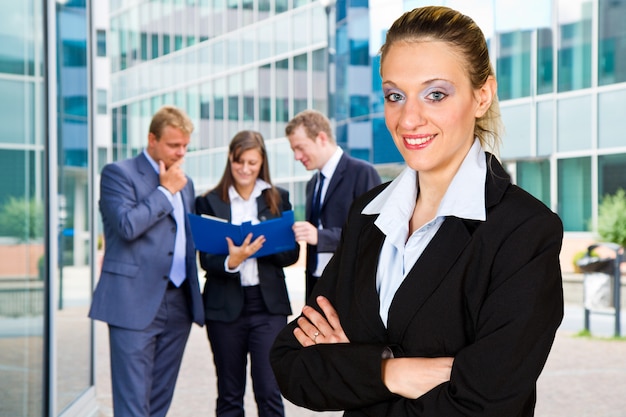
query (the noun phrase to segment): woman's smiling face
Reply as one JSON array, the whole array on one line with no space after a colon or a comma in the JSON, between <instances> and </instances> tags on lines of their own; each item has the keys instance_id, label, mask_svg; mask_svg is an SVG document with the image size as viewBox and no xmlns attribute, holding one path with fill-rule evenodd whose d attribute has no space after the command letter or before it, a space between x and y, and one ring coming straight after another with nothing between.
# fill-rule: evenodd
<instances>
[{"instance_id":1,"label":"woman's smiling face","mask_svg":"<svg viewBox=\"0 0 626 417\"><path fill-rule=\"evenodd\" d=\"M430 172L456 172L473 142L475 119L483 115L488 108L495 91L490 92L496 82L491 78L481 89L475 90L471 85L467 72L464 68L465 62L449 43L438 41L415 41L413 42L399 42L390 46L381 63L382 86L385 99L385 116L386 124L398 149L409 167L424 174Z\"/></svg>"}]
</instances>

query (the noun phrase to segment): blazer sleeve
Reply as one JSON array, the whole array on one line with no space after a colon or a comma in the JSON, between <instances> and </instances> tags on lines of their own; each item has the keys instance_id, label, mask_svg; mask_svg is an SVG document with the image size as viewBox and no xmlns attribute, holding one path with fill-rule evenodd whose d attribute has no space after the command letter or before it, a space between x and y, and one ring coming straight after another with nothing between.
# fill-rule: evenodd
<instances>
[{"instance_id":1,"label":"blazer sleeve","mask_svg":"<svg viewBox=\"0 0 626 417\"><path fill-rule=\"evenodd\" d=\"M101 172L101 194L99 203L102 215L115 230L116 234L125 240L132 241L141 237L157 223L173 211L173 206L164 193L157 188L158 183L146 194L136 189L135 179L118 164L108 164ZM139 193L140 199L135 198Z\"/></svg>"},{"instance_id":2,"label":"blazer sleeve","mask_svg":"<svg viewBox=\"0 0 626 417\"><path fill-rule=\"evenodd\" d=\"M220 275L232 277L239 273L230 273L226 271L224 265L227 255L218 255L206 253L202 251L198 251L200 264L201 268L209 275L218 276ZM211 205L208 198L205 196L197 196L195 202L195 206L196 214L200 215L204 214L214 216L216 216L215 210Z\"/></svg>"}]
</instances>

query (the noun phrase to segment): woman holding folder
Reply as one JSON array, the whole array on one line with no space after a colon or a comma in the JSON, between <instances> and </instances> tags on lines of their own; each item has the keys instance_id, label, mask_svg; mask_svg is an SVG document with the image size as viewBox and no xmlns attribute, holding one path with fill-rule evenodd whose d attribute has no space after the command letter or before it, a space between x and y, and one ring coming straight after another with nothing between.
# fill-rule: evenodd
<instances>
[{"instance_id":1,"label":"woman holding folder","mask_svg":"<svg viewBox=\"0 0 626 417\"><path fill-rule=\"evenodd\" d=\"M217 417L243 416L247 358L250 353L253 386L259 417L284 416L282 398L269 363L269 351L276 335L286 324L288 315L292 313L288 296L283 268L297 262L300 247L294 242L294 249L261 257L253 257L266 241L266 236L253 237L250 233L239 247L227 236L228 255L218 255L200 252L200 265L207 272L203 295L207 333L212 350L218 381ZM229 146L229 155L223 176L215 188L196 198L196 213L220 218L237 225L248 221L254 224L281 216L283 212L292 209L287 191L271 184L267 155L262 135L255 131L241 131L234 136Z\"/></svg>"}]
</instances>

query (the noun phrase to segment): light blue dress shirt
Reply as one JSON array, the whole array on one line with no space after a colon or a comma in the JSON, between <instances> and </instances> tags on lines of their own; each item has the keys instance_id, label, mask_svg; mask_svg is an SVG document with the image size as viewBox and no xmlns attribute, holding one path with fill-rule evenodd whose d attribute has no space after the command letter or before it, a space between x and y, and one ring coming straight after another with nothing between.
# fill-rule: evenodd
<instances>
[{"instance_id":1,"label":"light blue dress shirt","mask_svg":"<svg viewBox=\"0 0 626 417\"><path fill-rule=\"evenodd\" d=\"M177 225L173 258L169 276L171 280L178 288L186 277L186 246L185 223L185 212L181 192L173 194L168 191L165 187L159 185L158 189L168 198L173 207L173 214ZM153 160L146 150L144 149L143 153L157 173L159 175L159 166L157 162Z\"/></svg>"},{"instance_id":2,"label":"light blue dress shirt","mask_svg":"<svg viewBox=\"0 0 626 417\"><path fill-rule=\"evenodd\" d=\"M418 193L417 173L408 167L384 190L363 209L362 214L380 214L374 223L386 236L380 253L376 278L376 284L380 302L379 314L386 327L388 312L396 292L411 269L439 229L446 216L482 221L486 220L485 197L486 162L484 151L476 138L473 144L445 193L436 214L433 219L409 236L409 223L414 211Z\"/></svg>"}]
</instances>

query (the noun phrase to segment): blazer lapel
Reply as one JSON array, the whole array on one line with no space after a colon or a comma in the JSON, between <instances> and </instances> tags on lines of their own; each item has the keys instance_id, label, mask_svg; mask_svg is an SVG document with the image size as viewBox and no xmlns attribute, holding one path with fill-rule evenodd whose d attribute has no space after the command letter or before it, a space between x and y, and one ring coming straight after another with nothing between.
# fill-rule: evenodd
<instances>
[{"instance_id":1,"label":"blazer lapel","mask_svg":"<svg viewBox=\"0 0 626 417\"><path fill-rule=\"evenodd\" d=\"M410 271L396 292L389 311L389 330L394 340L402 340L402 336L408 326L425 302L447 276L448 271L455 263L458 257L471 238L471 235L461 219L453 217L447 217L439 230Z\"/></svg>"},{"instance_id":2,"label":"blazer lapel","mask_svg":"<svg viewBox=\"0 0 626 417\"><path fill-rule=\"evenodd\" d=\"M341 157L339 162L332 176L322 203L323 208L328 200L329 202L331 195L337 190L338 186L345 176L345 172L347 163L347 157L344 152ZM348 198L345 195L344 198Z\"/></svg>"},{"instance_id":3,"label":"blazer lapel","mask_svg":"<svg viewBox=\"0 0 626 417\"><path fill-rule=\"evenodd\" d=\"M372 220L364 225L357 244L357 259L354 276L355 276L354 295L359 312L363 317L363 323L373 335L383 342L386 340L386 329L380 317L379 312L380 301L376 287L376 274L379 255L385 236L373 223L377 216L372 216ZM371 307L376 305L376 309Z\"/></svg>"}]
</instances>

